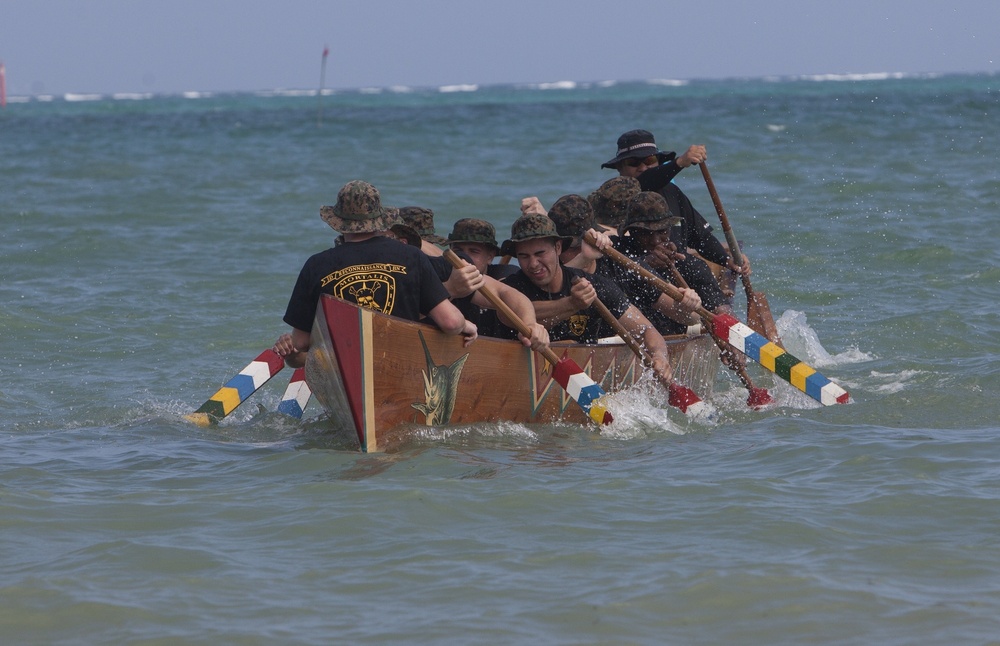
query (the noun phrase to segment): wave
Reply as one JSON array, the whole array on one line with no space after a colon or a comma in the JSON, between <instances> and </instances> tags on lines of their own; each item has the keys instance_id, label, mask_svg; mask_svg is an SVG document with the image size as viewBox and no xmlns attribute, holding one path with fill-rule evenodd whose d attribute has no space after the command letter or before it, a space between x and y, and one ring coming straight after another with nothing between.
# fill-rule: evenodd
<instances>
[{"instance_id":1,"label":"wave","mask_svg":"<svg viewBox=\"0 0 1000 646\"><path fill-rule=\"evenodd\" d=\"M245 96L297 98L338 95L362 95L438 93L442 94L457 93L556 90L571 92L599 91L619 87L655 87L676 88L733 84L744 86L755 83L793 84L797 83L890 82L905 80L934 80L946 77L996 77L995 73L948 74L942 73L867 72L863 73L834 73L718 79L681 79L659 78L628 80L576 81L566 80L531 83L509 83L487 84L468 83L433 86L411 86L407 85L371 86L352 88L284 88L221 92L191 90L178 93L118 92L109 94L93 93L78 93L23 95L8 97L8 101L14 103L63 101L82 102L108 100L145 100L163 97L179 97L187 99L205 99L220 96Z\"/></svg>"},{"instance_id":2,"label":"wave","mask_svg":"<svg viewBox=\"0 0 1000 646\"><path fill-rule=\"evenodd\" d=\"M690 84L690 81L678 79L647 79L645 82L650 85L673 87L682 87Z\"/></svg>"},{"instance_id":3,"label":"wave","mask_svg":"<svg viewBox=\"0 0 1000 646\"><path fill-rule=\"evenodd\" d=\"M63 95L63 99L68 102L98 101L105 97L101 94L68 93Z\"/></svg>"},{"instance_id":4,"label":"wave","mask_svg":"<svg viewBox=\"0 0 1000 646\"><path fill-rule=\"evenodd\" d=\"M438 92L443 93L466 92L475 92L479 90L479 84L457 84L453 85L438 86Z\"/></svg>"}]
</instances>

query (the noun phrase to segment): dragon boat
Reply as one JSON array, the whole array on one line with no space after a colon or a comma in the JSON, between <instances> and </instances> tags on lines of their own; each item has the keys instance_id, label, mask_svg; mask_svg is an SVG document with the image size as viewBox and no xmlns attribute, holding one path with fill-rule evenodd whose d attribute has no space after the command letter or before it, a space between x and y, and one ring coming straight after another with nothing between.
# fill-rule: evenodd
<instances>
[{"instance_id":1,"label":"dragon boat","mask_svg":"<svg viewBox=\"0 0 1000 646\"><path fill-rule=\"evenodd\" d=\"M554 380L551 364L517 341L480 337L467 348L460 337L446 335L430 325L400 319L327 295L322 295L312 330L312 344L305 367L305 379L336 431L355 434L363 452L382 450L402 433L419 427L465 425L484 422L550 423L560 421L584 424L593 422ZM560 357L568 356L609 394L633 386L643 374L643 365L628 346L616 338L595 345L555 343L551 347ZM676 379L704 397L710 396L719 364L717 348L709 335L666 337Z\"/></svg>"}]
</instances>

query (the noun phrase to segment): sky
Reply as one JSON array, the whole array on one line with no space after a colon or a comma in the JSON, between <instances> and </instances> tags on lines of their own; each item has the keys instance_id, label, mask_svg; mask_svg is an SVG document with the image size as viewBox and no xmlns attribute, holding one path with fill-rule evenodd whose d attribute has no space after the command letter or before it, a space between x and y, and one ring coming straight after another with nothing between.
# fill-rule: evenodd
<instances>
[{"instance_id":1,"label":"sky","mask_svg":"<svg viewBox=\"0 0 1000 646\"><path fill-rule=\"evenodd\" d=\"M676 1L547 0L1 0L0 5L0 60L6 65L7 95L86 93L161 93L297 89L374 87L660 79L707 79L834 74L999 72L1000 68L1000 0L702 0ZM324 81L320 70L324 46L330 50Z\"/></svg>"}]
</instances>

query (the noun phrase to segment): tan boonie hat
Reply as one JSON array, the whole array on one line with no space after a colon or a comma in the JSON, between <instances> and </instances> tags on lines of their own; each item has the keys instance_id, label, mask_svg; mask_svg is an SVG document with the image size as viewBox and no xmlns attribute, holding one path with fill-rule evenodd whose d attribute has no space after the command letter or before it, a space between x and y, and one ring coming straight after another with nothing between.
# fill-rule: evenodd
<instances>
[{"instance_id":1,"label":"tan boonie hat","mask_svg":"<svg viewBox=\"0 0 1000 646\"><path fill-rule=\"evenodd\" d=\"M534 214L526 214L518 218L511 227L511 238L505 241L501 246L501 254L515 256L515 243L528 240L546 238L552 238L562 241L564 247L569 245L572 239L561 235L556 228L554 221L546 215Z\"/></svg>"},{"instance_id":2,"label":"tan boonie hat","mask_svg":"<svg viewBox=\"0 0 1000 646\"><path fill-rule=\"evenodd\" d=\"M632 229L643 229L651 231L657 231L668 230L672 227L680 224L682 218L673 216L664 197L657 192L641 192L629 201L624 225L623 232Z\"/></svg>"},{"instance_id":3,"label":"tan boonie hat","mask_svg":"<svg viewBox=\"0 0 1000 646\"><path fill-rule=\"evenodd\" d=\"M464 218L459 220L454 224L452 232L448 236L447 241L449 244L469 242L478 243L491 247L495 250L499 252L499 245L496 239L495 227L490 223L484 220L469 218Z\"/></svg>"},{"instance_id":4,"label":"tan boonie hat","mask_svg":"<svg viewBox=\"0 0 1000 646\"><path fill-rule=\"evenodd\" d=\"M596 220L603 225L619 227L625 218L628 202L633 197L641 192L640 184L634 177L618 176L605 182L595 191L589 195L588 200L593 208Z\"/></svg>"},{"instance_id":5,"label":"tan boonie hat","mask_svg":"<svg viewBox=\"0 0 1000 646\"><path fill-rule=\"evenodd\" d=\"M434 220L434 213L431 209L415 206L406 206L400 208L400 215L405 223L411 226L419 235L422 239L437 245L447 245L447 240L435 233Z\"/></svg>"},{"instance_id":6,"label":"tan boonie hat","mask_svg":"<svg viewBox=\"0 0 1000 646\"><path fill-rule=\"evenodd\" d=\"M588 230L596 226L593 208L587 200L579 195L571 194L560 197L551 207L548 212L548 216L553 220L560 235L572 238L571 246L577 246L580 242L584 233Z\"/></svg>"},{"instance_id":7,"label":"tan boonie hat","mask_svg":"<svg viewBox=\"0 0 1000 646\"><path fill-rule=\"evenodd\" d=\"M342 233L359 233L385 231L389 228L389 215L381 204L379 191L372 185L364 181L356 180L347 183L339 190L336 206L322 206L320 212L321 218L333 229Z\"/></svg>"}]
</instances>

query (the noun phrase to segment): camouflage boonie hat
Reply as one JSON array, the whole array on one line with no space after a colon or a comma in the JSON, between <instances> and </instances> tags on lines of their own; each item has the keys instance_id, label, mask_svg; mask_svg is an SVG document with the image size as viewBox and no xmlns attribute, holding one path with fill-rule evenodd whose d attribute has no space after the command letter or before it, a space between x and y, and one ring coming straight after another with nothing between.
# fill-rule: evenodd
<instances>
[{"instance_id":1,"label":"camouflage boonie hat","mask_svg":"<svg viewBox=\"0 0 1000 646\"><path fill-rule=\"evenodd\" d=\"M561 196L551 207L548 214L555 224L559 234L573 239L570 246L575 246L579 244L584 233L588 230L596 226L593 208L587 200L581 196L574 194Z\"/></svg>"},{"instance_id":2,"label":"camouflage boonie hat","mask_svg":"<svg viewBox=\"0 0 1000 646\"><path fill-rule=\"evenodd\" d=\"M419 235L422 239L437 245L446 245L448 240L436 234L433 220L434 214L432 210L427 208L415 206L406 206L400 208L400 215L405 223L411 226Z\"/></svg>"},{"instance_id":3,"label":"camouflage boonie hat","mask_svg":"<svg viewBox=\"0 0 1000 646\"><path fill-rule=\"evenodd\" d=\"M356 180L347 183L339 190L336 206L322 206L320 212L321 218L336 231L343 233L359 233L385 231L389 229L389 215L381 204L379 191L372 185L364 181Z\"/></svg>"},{"instance_id":4,"label":"camouflage boonie hat","mask_svg":"<svg viewBox=\"0 0 1000 646\"><path fill-rule=\"evenodd\" d=\"M501 246L501 254L515 256L515 243L523 241L544 238L552 238L562 241L564 249L573 239L560 235L553 220L546 215L534 214L527 214L520 217L514 222L511 228L511 238L505 241Z\"/></svg>"},{"instance_id":5,"label":"camouflage boonie hat","mask_svg":"<svg viewBox=\"0 0 1000 646\"><path fill-rule=\"evenodd\" d=\"M459 220L454 224L452 232L448 235L447 242L450 244L468 242L479 243L493 248L494 250L499 251L499 245L496 239L495 227L490 223L484 220L469 218L464 218Z\"/></svg>"},{"instance_id":6,"label":"camouflage boonie hat","mask_svg":"<svg viewBox=\"0 0 1000 646\"><path fill-rule=\"evenodd\" d=\"M681 218L673 216L664 197L658 193L652 192L641 192L629 201L626 218L624 223L623 232L637 228L652 231L668 230L681 222Z\"/></svg>"},{"instance_id":7,"label":"camouflage boonie hat","mask_svg":"<svg viewBox=\"0 0 1000 646\"><path fill-rule=\"evenodd\" d=\"M625 218L628 203L631 198L641 192L638 180L632 177L618 176L603 183L597 190L590 194L588 200L593 208L596 219L599 223L610 226L620 226Z\"/></svg>"},{"instance_id":8,"label":"camouflage boonie hat","mask_svg":"<svg viewBox=\"0 0 1000 646\"><path fill-rule=\"evenodd\" d=\"M389 215L389 220L390 224L389 229L397 238L409 245L419 247L421 246L421 239L418 233L409 225L405 223L399 214L400 209L393 207L384 207Z\"/></svg>"}]
</instances>

